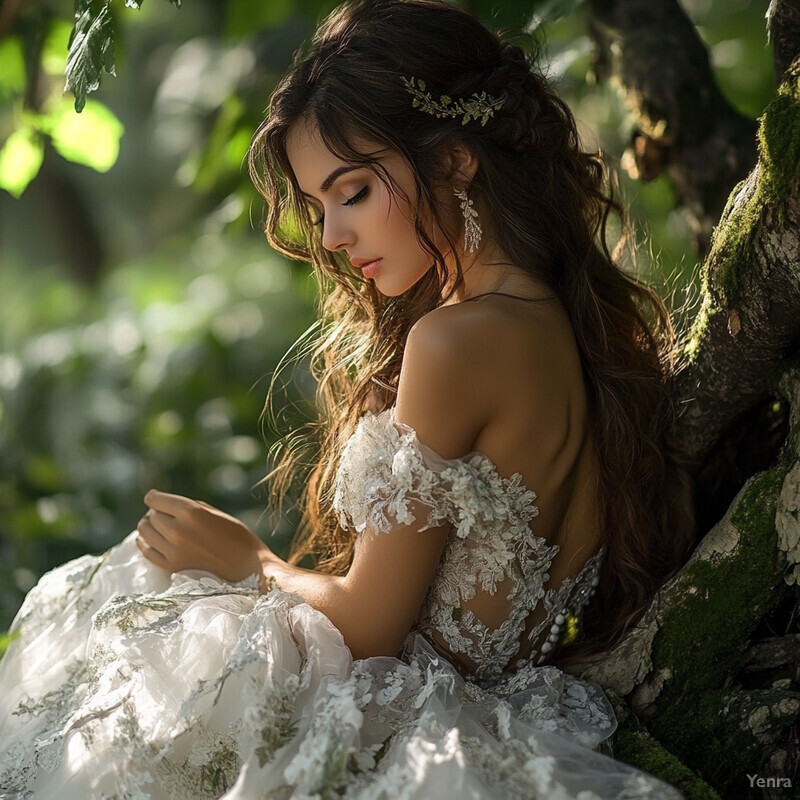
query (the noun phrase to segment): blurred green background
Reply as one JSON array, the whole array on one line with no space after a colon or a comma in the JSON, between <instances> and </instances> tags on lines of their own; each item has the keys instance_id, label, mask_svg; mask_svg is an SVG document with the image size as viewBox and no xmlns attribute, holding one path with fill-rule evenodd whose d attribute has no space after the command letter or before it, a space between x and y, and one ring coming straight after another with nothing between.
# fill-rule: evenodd
<instances>
[{"instance_id":1,"label":"blurred green background","mask_svg":"<svg viewBox=\"0 0 800 800\"><path fill-rule=\"evenodd\" d=\"M180 10L164 0L149 0L138 10L111 3L117 30L116 77L105 75L79 118L61 89L73 9L68 2L23 3L18 18L0 24L0 143L18 148L4 166L6 177L39 147L44 162L25 190L0 191L0 631L8 626L25 593L44 571L76 555L107 549L131 531L145 509L140 498L150 486L202 499L241 518L282 553L297 520L289 499L282 514L266 514L266 489L253 487L266 474L268 445L301 419L314 388L302 362L282 373L281 429L261 431L259 419L270 380L282 355L313 321L314 290L307 265L288 262L269 250L259 226L264 210L243 169L245 151L275 83L299 43L311 33L318 18L336 4L317 0L222 1L186 0ZM586 85L590 46L580 2L477 1L463 4L492 26L527 25L535 15L545 20L547 72L573 107L588 148L603 147L615 167L630 134L624 106L612 87ZM766 1L694 0L683 3L709 49L722 90L737 108L756 118L774 93L771 53L765 34ZM663 177L643 186L620 175L621 189L637 231L639 268L674 307L695 296L697 260L690 250L688 227ZM31 30L43 32L34 91L29 80ZM691 320L686 312L675 317L681 325Z\"/></svg>"}]
</instances>

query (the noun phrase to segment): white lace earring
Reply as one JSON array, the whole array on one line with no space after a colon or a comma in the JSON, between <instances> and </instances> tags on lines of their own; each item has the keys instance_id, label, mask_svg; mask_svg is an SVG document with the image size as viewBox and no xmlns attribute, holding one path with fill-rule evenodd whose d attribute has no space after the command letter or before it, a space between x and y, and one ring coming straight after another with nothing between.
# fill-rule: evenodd
<instances>
[{"instance_id":1,"label":"white lace earring","mask_svg":"<svg viewBox=\"0 0 800 800\"><path fill-rule=\"evenodd\" d=\"M481 241L482 231L478 221L478 216L473 206L473 202L469 197L465 189L460 191L453 188L455 194L461 202L460 206L464 217L464 246L470 253L474 253L477 249Z\"/></svg>"}]
</instances>

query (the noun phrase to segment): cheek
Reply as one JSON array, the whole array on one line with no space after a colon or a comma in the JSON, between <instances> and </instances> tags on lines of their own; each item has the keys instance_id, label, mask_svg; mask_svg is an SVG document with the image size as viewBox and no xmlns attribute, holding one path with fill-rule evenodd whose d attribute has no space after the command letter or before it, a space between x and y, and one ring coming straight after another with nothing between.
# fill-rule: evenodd
<instances>
[{"instance_id":1,"label":"cheek","mask_svg":"<svg viewBox=\"0 0 800 800\"><path fill-rule=\"evenodd\" d=\"M413 217L410 216L408 205L400 198L394 197L386 192L381 199L379 210L379 219L386 234L392 237L396 237L405 233L409 230L413 230Z\"/></svg>"},{"instance_id":2,"label":"cheek","mask_svg":"<svg viewBox=\"0 0 800 800\"><path fill-rule=\"evenodd\" d=\"M389 213L386 230L387 237L392 239L396 247L402 248L408 258L412 258L415 264L417 257L427 264L430 260L429 256L424 252L417 238L414 216L414 211L409 204L401 198L394 198ZM421 221L424 230L430 231L430 226L425 224L424 217Z\"/></svg>"}]
</instances>

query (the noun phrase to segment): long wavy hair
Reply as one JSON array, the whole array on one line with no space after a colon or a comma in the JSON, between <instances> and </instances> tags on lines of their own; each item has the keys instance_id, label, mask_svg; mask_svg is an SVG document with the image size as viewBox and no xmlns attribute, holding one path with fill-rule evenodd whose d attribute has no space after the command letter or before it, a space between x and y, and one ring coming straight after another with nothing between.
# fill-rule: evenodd
<instances>
[{"instance_id":1,"label":"long wavy hair","mask_svg":"<svg viewBox=\"0 0 800 800\"><path fill-rule=\"evenodd\" d=\"M318 282L319 320L302 340L299 354L308 356L317 385L318 419L280 441L276 467L269 476L271 501L277 504L297 476L302 474L301 519L289 557L293 564L310 555L317 570L342 575L350 566L354 543L352 531L343 531L332 507L332 486L343 444L365 410L382 411L394 402L406 337L414 322L443 302L443 292L463 286L460 262L451 287L443 259L422 219L432 220L453 249L457 250L435 201L434 186L444 181L442 152L456 144L468 147L480 163L469 190L481 219L513 263L550 286L569 316L580 353L599 470L596 477L603 539L607 547L600 583L576 640L561 647L552 663L563 664L599 653L620 639L663 584L682 564L694 538L689 509L670 501L676 468L669 457L667 437L675 412L665 385L676 366L676 339L667 308L655 290L616 264L629 236L625 210L614 198L614 183L601 152L583 152L573 115L536 66L541 45L532 38L532 55L487 29L470 14L439 0L357 0L339 6L318 28L311 42L297 51L292 66L273 92L266 117L254 135L248 158L251 178L267 203L265 232L272 247L289 257L312 262ZM344 253L327 251L287 160L288 132L300 122L315 125L328 149L343 161L367 167L394 193L403 193L377 159L380 151L395 150L409 163L417 194L415 230L421 247L430 254L433 268L403 295L387 298L353 271ZM415 108L402 78L422 79L433 97L467 98L476 92L504 98L502 109L486 122L437 117ZM609 251L606 228L613 212L620 218L621 234L613 253ZM355 139L376 143L373 153L355 147Z\"/></svg>"}]
</instances>

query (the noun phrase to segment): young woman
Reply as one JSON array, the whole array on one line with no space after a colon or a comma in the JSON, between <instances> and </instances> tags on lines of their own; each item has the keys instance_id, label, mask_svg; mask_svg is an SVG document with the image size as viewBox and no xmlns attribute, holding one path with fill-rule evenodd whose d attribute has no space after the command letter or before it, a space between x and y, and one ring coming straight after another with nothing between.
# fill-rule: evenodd
<instances>
[{"instance_id":1,"label":"young woman","mask_svg":"<svg viewBox=\"0 0 800 800\"><path fill-rule=\"evenodd\" d=\"M572 114L516 46L505 43L459 9L438 0L362 0L342 6L328 18L278 87L249 153L252 176L268 201L267 236L280 252L312 262L320 279L322 323L315 359L323 436L303 500L305 513L290 563L283 561L237 520L201 502L152 490L137 531L103 556L81 558L47 574L29 595L13 627L20 633L0 666L0 798L121 798L540 798L681 797L668 785L601 752L616 724L603 690L558 668L615 643L684 556L690 531L670 518L665 433L671 417L664 389L671 338L669 318L656 294L617 267L604 242L607 215L620 208L604 192L605 171L600 155L581 152ZM278 495L292 472L296 456L289 450L272 479ZM297 566L307 554L316 557L315 570Z\"/></svg>"}]
</instances>

